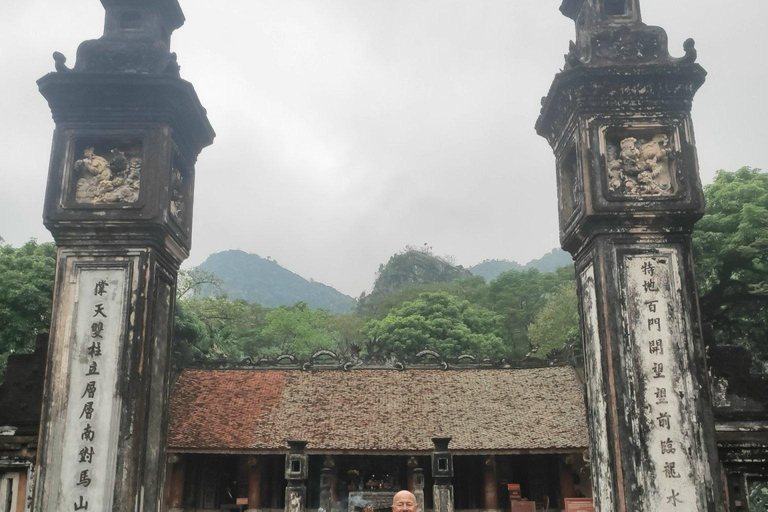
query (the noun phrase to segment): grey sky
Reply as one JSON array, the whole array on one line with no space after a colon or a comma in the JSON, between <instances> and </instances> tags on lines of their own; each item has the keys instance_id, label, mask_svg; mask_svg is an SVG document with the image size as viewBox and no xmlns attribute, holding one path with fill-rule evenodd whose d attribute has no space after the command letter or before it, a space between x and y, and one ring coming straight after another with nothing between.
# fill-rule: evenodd
<instances>
[{"instance_id":1,"label":"grey sky","mask_svg":"<svg viewBox=\"0 0 768 512\"><path fill-rule=\"evenodd\" d=\"M572 22L560 14L555 0L180 0L188 22L173 35L172 50L178 53L182 76L193 83L218 134L214 144L202 152L197 167L193 252L188 264L198 264L211 252L237 248L275 258L284 267L355 296L371 286L377 266L406 245L430 244L438 254L453 254L459 264L470 265L491 257L525 262L558 245L554 166L550 147L532 130L540 105L574 33ZM6 0L0 8L0 67L3 71L0 105L0 236L16 246L31 237L51 240L40 220L53 123L34 81L53 69L52 51L62 51L73 65L78 43L102 35L103 9L97 0ZM692 36L709 77L693 106L702 178L708 184L717 169L768 165L765 122L768 117L766 56L768 4L765 0L642 0L644 22L666 28L673 55L682 55L682 41Z\"/></svg>"}]
</instances>

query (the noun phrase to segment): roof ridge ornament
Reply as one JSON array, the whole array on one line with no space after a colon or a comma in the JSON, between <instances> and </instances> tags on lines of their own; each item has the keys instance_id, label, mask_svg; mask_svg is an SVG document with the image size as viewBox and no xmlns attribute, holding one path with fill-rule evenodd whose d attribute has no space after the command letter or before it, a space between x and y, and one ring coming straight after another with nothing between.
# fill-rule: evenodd
<instances>
[{"instance_id":1,"label":"roof ridge ornament","mask_svg":"<svg viewBox=\"0 0 768 512\"><path fill-rule=\"evenodd\" d=\"M579 364L573 353L574 346L568 346L545 359L540 359L527 356L521 359L515 360L482 358L471 354L464 354L450 358L444 357L434 350L425 349L414 355L404 356L390 352L385 355L378 353L372 355L357 353L338 353L328 349L322 349L315 352L308 357L299 357L289 354L275 356L247 357L239 361L228 359L197 359L188 368L209 369L276 369L309 371L324 370L342 370L346 371L364 369L406 370L411 369L451 370L464 369L516 369L571 365Z\"/></svg>"}]
</instances>

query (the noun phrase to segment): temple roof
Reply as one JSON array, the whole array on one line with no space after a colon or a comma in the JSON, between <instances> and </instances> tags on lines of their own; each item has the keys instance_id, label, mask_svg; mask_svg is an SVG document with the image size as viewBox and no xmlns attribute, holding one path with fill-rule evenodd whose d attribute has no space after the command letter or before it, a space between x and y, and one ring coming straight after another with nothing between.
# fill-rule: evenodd
<instances>
[{"instance_id":1,"label":"temple roof","mask_svg":"<svg viewBox=\"0 0 768 512\"><path fill-rule=\"evenodd\" d=\"M484 453L558 452L582 450L588 445L583 389L573 368L563 366L525 369L426 370L419 369L391 370L237 370L190 369L183 371L172 388L168 445L170 451L237 453L285 452L287 440L306 440L308 453L429 453L432 449L431 437L452 437L450 448L457 454Z\"/></svg>"}]
</instances>

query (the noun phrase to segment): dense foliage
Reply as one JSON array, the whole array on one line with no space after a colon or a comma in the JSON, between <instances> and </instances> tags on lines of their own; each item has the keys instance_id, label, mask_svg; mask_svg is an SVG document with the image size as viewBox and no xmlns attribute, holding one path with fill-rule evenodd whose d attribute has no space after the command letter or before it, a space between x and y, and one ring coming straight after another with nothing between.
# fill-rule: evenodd
<instances>
[{"instance_id":1,"label":"dense foliage","mask_svg":"<svg viewBox=\"0 0 768 512\"><path fill-rule=\"evenodd\" d=\"M694 255L703 321L712 324L717 342L744 345L762 365L768 369L768 174L748 167L744 167L735 172L719 171L713 183L704 188L707 205L706 213L694 230Z\"/></svg>"},{"instance_id":2,"label":"dense foliage","mask_svg":"<svg viewBox=\"0 0 768 512\"><path fill-rule=\"evenodd\" d=\"M505 352L500 335L500 317L491 311L445 292L436 293L422 293L413 301L405 302L391 311L382 320L372 319L366 325L364 331L368 338L379 346L386 346L395 353L406 357L414 355L424 349L431 349L446 357L456 357L463 354L472 354L488 357L498 357Z\"/></svg>"},{"instance_id":3,"label":"dense foliage","mask_svg":"<svg viewBox=\"0 0 768 512\"><path fill-rule=\"evenodd\" d=\"M23 353L33 350L37 334L49 331L54 279L56 249L52 243L38 244L35 240L31 240L17 249L5 244L0 237L0 376L4 375L8 355L16 352Z\"/></svg>"}]
</instances>

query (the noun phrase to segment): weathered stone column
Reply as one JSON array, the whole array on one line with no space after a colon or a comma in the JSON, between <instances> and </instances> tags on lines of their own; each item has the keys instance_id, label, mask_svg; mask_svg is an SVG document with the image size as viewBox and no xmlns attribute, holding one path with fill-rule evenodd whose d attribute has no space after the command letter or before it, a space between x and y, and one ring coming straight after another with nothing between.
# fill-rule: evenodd
<instances>
[{"instance_id":1,"label":"weathered stone column","mask_svg":"<svg viewBox=\"0 0 768 512\"><path fill-rule=\"evenodd\" d=\"M484 485L483 504L484 510L490 510L494 511L499 509L498 488L496 460L494 455L487 455L483 461L483 469Z\"/></svg>"},{"instance_id":2,"label":"weathered stone column","mask_svg":"<svg viewBox=\"0 0 768 512\"><path fill-rule=\"evenodd\" d=\"M103 37L80 44L74 69L66 68L62 54L54 54L57 71L38 80L39 89L50 105L55 125L43 220L58 245L56 279L38 455L38 474L34 505L37 512L161 510L166 463L164 454L173 314L177 269L187 256L191 240L194 164L201 149L211 143L214 133L191 84L179 78L175 57L169 50L171 32L182 25L184 18L176 0L102 0L107 15Z\"/></svg>"},{"instance_id":3,"label":"weathered stone column","mask_svg":"<svg viewBox=\"0 0 768 512\"><path fill-rule=\"evenodd\" d=\"M453 489L451 482L453 475L453 464L452 455L448 447L451 437L440 438L436 437L431 439L434 445L432 457L432 474L434 482L433 487L433 508L435 512L453 512L454 508Z\"/></svg>"},{"instance_id":4,"label":"weathered stone column","mask_svg":"<svg viewBox=\"0 0 768 512\"><path fill-rule=\"evenodd\" d=\"M697 63L693 40L685 42L685 55L678 59L669 56L665 31L641 23L639 0L564 0L561 11L576 21L577 39L566 56L566 68L555 77L535 129L552 145L557 163L561 244L576 260L586 372L593 484L596 506L599 511L722 511L724 506L692 263L690 234L704 207L690 113L694 94L704 81L705 72Z\"/></svg>"},{"instance_id":5,"label":"weathered stone column","mask_svg":"<svg viewBox=\"0 0 768 512\"><path fill-rule=\"evenodd\" d=\"M304 483L308 476L308 457L304 452L307 442L305 441L288 441L289 448L289 452L286 457L285 474L285 479L288 481L285 492L285 512L304 512L306 505L306 487Z\"/></svg>"},{"instance_id":6,"label":"weathered stone column","mask_svg":"<svg viewBox=\"0 0 768 512\"><path fill-rule=\"evenodd\" d=\"M248 505L247 512L259 512L261 509L261 488L262 468L263 464L259 456L253 455L255 456L249 456L247 461L248 467L248 488L247 495Z\"/></svg>"}]
</instances>

